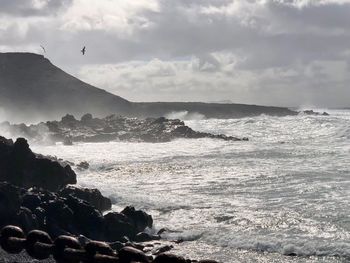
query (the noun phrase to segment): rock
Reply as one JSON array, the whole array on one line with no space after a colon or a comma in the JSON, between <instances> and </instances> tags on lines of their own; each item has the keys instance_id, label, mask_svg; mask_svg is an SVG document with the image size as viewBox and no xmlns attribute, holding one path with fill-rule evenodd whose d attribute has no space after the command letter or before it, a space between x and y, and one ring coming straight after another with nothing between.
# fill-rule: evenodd
<instances>
[{"instance_id":1,"label":"rock","mask_svg":"<svg viewBox=\"0 0 350 263\"><path fill-rule=\"evenodd\" d=\"M77 122L77 121L73 115L67 114L63 117L62 116L61 122L62 124L68 126L66 125L70 126L75 123Z\"/></svg>"},{"instance_id":2,"label":"rock","mask_svg":"<svg viewBox=\"0 0 350 263\"><path fill-rule=\"evenodd\" d=\"M41 200L40 196L31 192L27 192L22 198L22 206L27 208L33 211L38 207L39 207L42 201Z\"/></svg>"},{"instance_id":3,"label":"rock","mask_svg":"<svg viewBox=\"0 0 350 263\"><path fill-rule=\"evenodd\" d=\"M153 263L186 263L186 260L182 257L176 255L164 253L161 253L163 254L159 254L154 260Z\"/></svg>"},{"instance_id":4,"label":"rock","mask_svg":"<svg viewBox=\"0 0 350 263\"><path fill-rule=\"evenodd\" d=\"M172 245L166 245L159 247L154 253L154 255L156 255L167 252L174 248Z\"/></svg>"},{"instance_id":5,"label":"rock","mask_svg":"<svg viewBox=\"0 0 350 263\"><path fill-rule=\"evenodd\" d=\"M63 141L63 145L69 146L73 145L73 143L70 137L64 137Z\"/></svg>"},{"instance_id":6,"label":"rock","mask_svg":"<svg viewBox=\"0 0 350 263\"><path fill-rule=\"evenodd\" d=\"M22 201L20 197L20 189L12 185L5 182L0 182L0 223L1 227L7 224L9 224L12 217L15 216L19 209Z\"/></svg>"},{"instance_id":7,"label":"rock","mask_svg":"<svg viewBox=\"0 0 350 263\"><path fill-rule=\"evenodd\" d=\"M124 247L118 252L118 256L121 263L125 263L138 262L148 263L149 262L148 258L145 253L139 250L132 247Z\"/></svg>"},{"instance_id":8,"label":"rock","mask_svg":"<svg viewBox=\"0 0 350 263\"><path fill-rule=\"evenodd\" d=\"M70 195L64 200L65 204L73 211L74 223L80 234L92 239L102 240L106 240L105 237L105 221L100 211L99 211L92 206L86 202Z\"/></svg>"},{"instance_id":9,"label":"rock","mask_svg":"<svg viewBox=\"0 0 350 263\"><path fill-rule=\"evenodd\" d=\"M78 165L77 163L77 168L80 170L87 170L89 167L89 163L85 161L80 162Z\"/></svg>"},{"instance_id":10,"label":"rock","mask_svg":"<svg viewBox=\"0 0 350 263\"><path fill-rule=\"evenodd\" d=\"M7 181L12 184L23 187L27 187L38 186L52 191L56 191L68 184L72 184L76 183L76 175L69 165L63 167L57 162L46 158L38 157L32 152L26 140L19 137L13 145L9 142L0 141L0 180Z\"/></svg>"},{"instance_id":11,"label":"rock","mask_svg":"<svg viewBox=\"0 0 350 263\"><path fill-rule=\"evenodd\" d=\"M137 233L141 232L146 228L152 228L153 222L152 216L149 215L145 212L140 210L136 210L135 208L131 206L128 206L123 209L125 210L121 211L121 213L128 217L131 222L135 228Z\"/></svg>"},{"instance_id":12,"label":"rock","mask_svg":"<svg viewBox=\"0 0 350 263\"><path fill-rule=\"evenodd\" d=\"M110 115L104 118L93 118L91 114L84 114L80 120L76 120L74 116L70 115L66 115L59 121L51 121L29 126L5 124L7 130L11 130L11 132L38 141L42 140L48 137L55 142L63 141L65 145L70 145L74 142L105 142L117 140L152 142L167 142L179 138L210 138L231 141L240 141L241 139L220 134L214 134L198 132L185 125L183 121L176 119L168 119L164 117L156 118L139 119L135 118L130 118L114 115ZM46 133L46 137L42 135Z\"/></svg>"},{"instance_id":13,"label":"rock","mask_svg":"<svg viewBox=\"0 0 350 263\"><path fill-rule=\"evenodd\" d=\"M93 118L92 114L88 113L84 115L81 117L81 122L86 123L90 122L90 120L91 122Z\"/></svg>"},{"instance_id":14,"label":"rock","mask_svg":"<svg viewBox=\"0 0 350 263\"><path fill-rule=\"evenodd\" d=\"M109 243L110 247L114 250L118 251L124 247L125 245L125 244L119 241L114 241L116 242Z\"/></svg>"},{"instance_id":15,"label":"rock","mask_svg":"<svg viewBox=\"0 0 350 263\"><path fill-rule=\"evenodd\" d=\"M151 235L147 233L143 232L138 233L135 237L134 240L134 241L139 242L145 242L155 240L159 240L160 238L160 236L158 235Z\"/></svg>"},{"instance_id":16,"label":"rock","mask_svg":"<svg viewBox=\"0 0 350 263\"><path fill-rule=\"evenodd\" d=\"M0 136L0 144L5 144L7 146L11 146L13 145L13 141L12 139L8 139L4 137Z\"/></svg>"},{"instance_id":17,"label":"rock","mask_svg":"<svg viewBox=\"0 0 350 263\"><path fill-rule=\"evenodd\" d=\"M98 189L79 188L71 186L66 186L66 187L62 189L59 193L61 196L66 197L69 195L71 195L77 198L84 200L93 206L97 209L103 212L103 211L110 210L112 205L111 204L111 200L108 198L104 197Z\"/></svg>"},{"instance_id":18,"label":"rock","mask_svg":"<svg viewBox=\"0 0 350 263\"><path fill-rule=\"evenodd\" d=\"M122 241L124 236L126 236L129 238L134 238L137 232L135 228L131 222L130 221L128 217L121 213L114 212L110 212L104 216L105 224L105 230L107 241L113 242L116 241Z\"/></svg>"},{"instance_id":19,"label":"rock","mask_svg":"<svg viewBox=\"0 0 350 263\"><path fill-rule=\"evenodd\" d=\"M23 230L26 234L27 233L32 230L37 229L38 229L39 225L35 214L33 214L31 210L25 207L20 207L20 208L15 217L13 221L15 225L20 226Z\"/></svg>"}]
</instances>

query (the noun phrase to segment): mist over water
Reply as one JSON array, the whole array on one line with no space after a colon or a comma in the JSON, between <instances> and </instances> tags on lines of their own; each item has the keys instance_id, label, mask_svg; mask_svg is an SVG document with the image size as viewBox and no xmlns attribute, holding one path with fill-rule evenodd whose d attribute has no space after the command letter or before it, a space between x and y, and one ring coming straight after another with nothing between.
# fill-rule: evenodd
<instances>
[{"instance_id":1,"label":"mist over water","mask_svg":"<svg viewBox=\"0 0 350 263\"><path fill-rule=\"evenodd\" d=\"M192 258L208 258L226 262L346 262L350 257L350 202L349 198L350 190L350 111L329 111L330 116L311 116L303 115L284 117L261 116L250 118L224 120L195 118L184 122L195 130L249 138L250 142L228 142L210 139L178 140L167 143L134 143L122 142L79 144L72 146L33 146L33 151L57 156L73 162L87 161L91 164L89 170L83 172L78 171L78 185L98 188L113 200L115 210L131 204L152 214L155 222L155 230L166 227L176 231L168 234L167 239L183 239L189 241L175 246L175 251ZM296 257L287 257L288 253Z\"/></svg>"}]
</instances>

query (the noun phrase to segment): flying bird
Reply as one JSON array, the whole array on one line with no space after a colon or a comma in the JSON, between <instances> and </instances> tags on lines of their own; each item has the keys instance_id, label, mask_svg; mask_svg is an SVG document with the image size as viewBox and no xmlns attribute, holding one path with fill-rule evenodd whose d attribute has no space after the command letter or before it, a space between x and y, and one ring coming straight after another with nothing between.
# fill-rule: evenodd
<instances>
[{"instance_id":1,"label":"flying bird","mask_svg":"<svg viewBox=\"0 0 350 263\"><path fill-rule=\"evenodd\" d=\"M45 48L41 45L40 46L43 50L46 55L46 51Z\"/></svg>"},{"instance_id":2,"label":"flying bird","mask_svg":"<svg viewBox=\"0 0 350 263\"><path fill-rule=\"evenodd\" d=\"M85 45L81 51L83 55L85 55L86 49Z\"/></svg>"}]
</instances>

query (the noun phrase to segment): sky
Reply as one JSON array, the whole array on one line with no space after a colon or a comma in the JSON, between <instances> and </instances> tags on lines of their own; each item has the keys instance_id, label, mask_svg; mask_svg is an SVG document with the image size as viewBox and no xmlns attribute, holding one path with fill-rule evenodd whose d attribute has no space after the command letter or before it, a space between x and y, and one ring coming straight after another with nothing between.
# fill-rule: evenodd
<instances>
[{"instance_id":1,"label":"sky","mask_svg":"<svg viewBox=\"0 0 350 263\"><path fill-rule=\"evenodd\" d=\"M0 0L0 52L32 52L43 54L54 64L71 74L89 83L132 101L188 101L227 102L300 107L337 107L350 106L350 0L97 0ZM79 51L85 45L87 53L83 56ZM45 54L40 45L46 48Z\"/></svg>"}]
</instances>

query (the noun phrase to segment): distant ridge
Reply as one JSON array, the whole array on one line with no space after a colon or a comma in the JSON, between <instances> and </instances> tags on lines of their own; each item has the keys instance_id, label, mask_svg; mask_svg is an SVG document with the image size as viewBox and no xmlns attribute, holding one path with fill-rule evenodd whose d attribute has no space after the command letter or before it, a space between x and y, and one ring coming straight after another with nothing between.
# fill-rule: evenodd
<instances>
[{"instance_id":1,"label":"distant ridge","mask_svg":"<svg viewBox=\"0 0 350 263\"><path fill-rule=\"evenodd\" d=\"M66 113L71 113L77 115L81 115L90 111L102 116L111 113L128 111L130 107L130 102L118 96L110 94L104 90L94 87L68 74L52 64L48 59L44 58L44 56L31 53L0 53L0 107L7 112L12 113L14 120L17 116L28 120L44 117L48 119L56 118Z\"/></svg>"},{"instance_id":2,"label":"distant ridge","mask_svg":"<svg viewBox=\"0 0 350 263\"><path fill-rule=\"evenodd\" d=\"M41 55L30 53L0 53L0 120L5 115L10 122L32 122L56 119L68 113L72 114L78 117L88 112L101 117L111 114L140 117L158 117L174 112L185 111L189 113L198 113L210 118L233 118L265 114L281 116L293 115L297 113L286 108L236 104L207 103L191 102L175 102L135 103L88 84L66 73Z\"/></svg>"}]
</instances>

